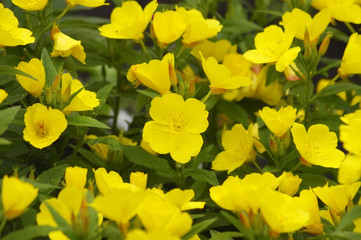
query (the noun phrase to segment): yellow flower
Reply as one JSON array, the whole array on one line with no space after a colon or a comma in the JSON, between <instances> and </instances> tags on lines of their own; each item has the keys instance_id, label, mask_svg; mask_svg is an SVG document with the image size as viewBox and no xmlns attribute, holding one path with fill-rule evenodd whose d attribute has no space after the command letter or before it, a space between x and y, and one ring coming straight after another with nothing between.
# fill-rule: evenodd
<instances>
[{"instance_id":1,"label":"yellow flower","mask_svg":"<svg viewBox=\"0 0 361 240\"><path fill-rule=\"evenodd\" d=\"M360 138L361 130L361 110L357 110L353 113L347 114L340 118L345 124L340 125L340 139L343 143L343 147L348 151L359 156L361 156L361 142Z\"/></svg>"},{"instance_id":2,"label":"yellow flower","mask_svg":"<svg viewBox=\"0 0 361 240\"><path fill-rule=\"evenodd\" d=\"M192 223L192 219L188 213L182 211L176 206L164 199L158 194L149 191L141 206L138 211L138 216L142 224L148 232L162 229L172 235L180 237L187 233L191 229Z\"/></svg>"},{"instance_id":3,"label":"yellow flower","mask_svg":"<svg viewBox=\"0 0 361 240\"><path fill-rule=\"evenodd\" d=\"M156 12L153 19L152 24L152 28L156 37L158 41L158 45L162 48L167 47L168 44L173 42L180 38L184 32L186 27L186 23L178 11L169 11L162 12Z\"/></svg>"},{"instance_id":4,"label":"yellow flower","mask_svg":"<svg viewBox=\"0 0 361 240\"><path fill-rule=\"evenodd\" d=\"M43 10L46 5L48 2L48 0L12 0L13 4L25 10L30 11L39 11Z\"/></svg>"},{"instance_id":5,"label":"yellow flower","mask_svg":"<svg viewBox=\"0 0 361 240\"><path fill-rule=\"evenodd\" d=\"M158 153L154 151L150 146L148 142L147 142L142 138L140 145L140 147L141 147L148 152L153 155L155 155Z\"/></svg>"},{"instance_id":6,"label":"yellow flower","mask_svg":"<svg viewBox=\"0 0 361 240\"><path fill-rule=\"evenodd\" d=\"M113 189L117 189L122 188L123 184L123 180L121 176L117 173L111 170L108 174L105 168L98 168L97 170L93 170L95 176L96 184L100 192L104 195L106 195L110 193Z\"/></svg>"},{"instance_id":7,"label":"yellow flower","mask_svg":"<svg viewBox=\"0 0 361 240\"><path fill-rule=\"evenodd\" d=\"M23 132L24 136L24 140L28 141L32 145L37 148L41 149L50 145L59 138L61 134L67 127L67 121L63 113L56 109L48 108L40 103L36 103L28 108L24 116L25 128Z\"/></svg>"},{"instance_id":8,"label":"yellow flower","mask_svg":"<svg viewBox=\"0 0 361 240\"><path fill-rule=\"evenodd\" d=\"M145 7L143 11L140 5L135 1L129 1L123 2L122 6L114 9L111 15L111 23L104 25L99 28L100 34L108 38L121 39L128 39L139 40L143 38L143 33L147 26L152 16L158 5L157 1L153 0Z\"/></svg>"},{"instance_id":9,"label":"yellow flower","mask_svg":"<svg viewBox=\"0 0 361 240\"><path fill-rule=\"evenodd\" d=\"M356 0L312 0L311 5L315 8L319 10L327 8L331 13L332 18L333 18L339 21L345 22L349 22L357 24L361 24L361 7L354 1Z\"/></svg>"},{"instance_id":10,"label":"yellow flower","mask_svg":"<svg viewBox=\"0 0 361 240\"><path fill-rule=\"evenodd\" d=\"M294 123L291 130L293 138L295 145L301 156L303 161L307 164L311 164L326 167L335 168L339 168L345 156L343 152L337 149L337 137L334 132L330 132L328 127L323 124L317 124L313 125L309 128L307 133L304 125L298 123Z\"/></svg>"},{"instance_id":11,"label":"yellow flower","mask_svg":"<svg viewBox=\"0 0 361 240\"><path fill-rule=\"evenodd\" d=\"M355 33L350 36L350 37L345 49L342 59L341 65L339 71L342 76L346 76L352 74L361 74L361 58L360 60L361 52L361 36L357 34L359 33Z\"/></svg>"},{"instance_id":12,"label":"yellow flower","mask_svg":"<svg viewBox=\"0 0 361 240\"><path fill-rule=\"evenodd\" d=\"M140 189L145 190L146 188L147 183L147 179L148 175L146 173L140 172L132 172L130 175L130 183L135 185L139 187Z\"/></svg>"},{"instance_id":13,"label":"yellow flower","mask_svg":"<svg viewBox=\"0 0 361 240\"><path fill-rule=\"evenodd\" d=\"M207 59L203 58L201 53L202 62L202 66L205 73L211 83L209 87L213 93L220 93L227 89L227 90L236 89L243 86L249 86L252 82L249 76L242 76L243 71L239 71L239 68L232 66L231 65L229 69L225 64L219 64L215 58L211 57Z\"/></svg>"},{"instance_id":14,"label":"yellow flower","mask_svg":"<svg viewBox=\"0 0 361 240\"><path fill-rule=\"evenodd\" d=\"M79 189L83 189L85 186L87 179L87 173L88 169L75 166L76 167L67 167L65 173L65 186L68 187L75 187Z\"/></svg>"},{"instance_id":15,"label":"yellow flower","mask_svg":"<svg viewBox=\"0 0 361 240\"><path fill-rule=\"evenodd\" d=\"M76 40L62 33L56 25L54 25L51 34L51 36L54 41L53 51L51 53L51 57L59 57L57 56L65 57L72 56L82 63L85 64L85 60L86 56L83 46L81 45L81 41Z\"/></svg>"},{"instance_id":16,"label":"yellow flower","mask_svg":"<svg viewBox=\"0 0 361 240\"><path fill-rule=\"evenodd\" d=\"M5 217L7 220L11 220L23 214L26 209L33 201L37 197L38 193L38 189L29 183L24 182L16 177L9 177L5 175L2 181L2 188L1 193L2 203L4 211Z\"/></svg>"},{"instance_id":17,"label":"yellow flower","mask_svg":"<svg viewBox=\"0 0 361 240\"><path fill-rule=\"evenodd\" d=\"M345 158L340 167L338 173L338 182L342 184L350 184L355 182L359 180L361 176L361 156L356 155L348 154Z\"/></svg>"},{"instance_id":18,"label":"yellow flower","mask_svg":"<svg viewBox=\"0 0 361 240\"><path fill-rule=\"evenodd\" d=\"M5 46L11 46L26 45L30 43L34 43L35 39L35 38L31 36L32 34L33 33L29 30L24 28L19 28L19 23L18 19L14 16L14 14L10 9L6 8L4 8L4 5L0 3L0 14L1 18L0 31L0 47Z\"/></svg>"},{"instance_id":19,"label":"yellow flower","mask_svg":"<svg viewBox=\"0 0 361 240\"><path fill-rule=\"evenodd\" d=\"M197 58L197 59L201 60L201 58L200 51L205 59L206 59L210 57L213 57L219 62L223 61L224 57L228 54L233 53L237 54L237 46L235 45L232 46L230 41L229 41L225 39L222 39L215 42L212 42L208 40L203 41L197 45L192 49L191 54Z\"/></svg>"},{"instance_id":20,"label":"yellow flower","mask_svg":"<svg viewBox=\"0 0 361 240\"><path fill-rule=\"evenodd\" d=\"M70 6L71 7L76 7L74 6L79 5L87 7L97 7L105 5L109 5L109 4L104 2L107 0L66 0L66 4Z\"/></svg>"},{"instance_id":21,"label":"yellow flower","mask_svg":"<svg viewBox=\"0 0 361 240\"><path fill-rule=\"evenodd\" d=\"M280 72L284 71L287 66L288 66L296 59L299 52L301 50L300 47L294 47L290 49L290 47L294 38L294 34L293 29L285 29L285 32L283 32L282 28L275 25L270 26L265 28L264 32L256 34L255 41L256 50L248 50L244 55L246 59L252 62L257 64L266 63L271 63L276 62L276 70Z\"/></svg>"},{"instance_id":22,"label":"yellow flower","mask_svg":"<svg viewBox=\"0 0 361 240\"><path fill-rule=\"evenodd\" d=\"M280 176L281 180L280 184L278 188L280 192L284 193L290 196L292 196L296 194L299 188L299 186L302 181L302 179L297 175L293 176L292 172L282 172L284 173Z\"/></svg>"},{"instance_id":23,"label":"yellow flower","mask_svg":"<svg viewBox=\"0 0 361 240\"><path fill-rule=\"evenodd\" d=\"M181 238L177 236L175 236L163 229L158 229L151 231L147 232L143 230L139 229L137 229L130 231L127 235L126 240L157 240L161 239L172 240L180 240Z\"/></svg>"},{"instance_id":24,"label":"yellow flower","mask_svg":"<svg viewBox=\"0 0 361 240\"><path fill-rule=\"evenodd\" d=\"M320 212L318 204L318 201L316 196L312 190L302 190L298 199L300 200L299 203L303 208L305 210L310 213L310 220L304 231L313 234L322 234L323 232L323 224L321 223Z\"/></svg>"},{"instance_id":25,"label":"yellow flower","mask_svg":"<svg viewBox=\"0 0 361 240\"><path fill-rule=\"evenodd\" d=\"M24 89L29 92L32 96L36 97L40 96L43 90L45 83L45 71L43 66L42 61L36 58L32 58L28 63L26 62L20 62L16 68L24 72L29 74L34 77L37 81L28 77L27 77L20 75L16 75L17 80Z\"/></svg>"},{"instance_id":26,"label":"yellow flower","mask_svg":"<svg viewBox=\"0 0 361 240\"><path fill-rule=\"evenodd\" d=\"M222 145L225 151L220 152L212 163L212 169L220 171L224 170L228 170L228 173L232 172L235 169L243 165L246 160L251 157L252 150L254 152L253 145L252 124L249 125L248 130L245 129L242 124L237 124L233 126L231 131L226 131L222 138Z\"/></svg>"},{"instance_id":27,"label":"yellow flower","mask_svg":"<svg viewBox=\"0 0 361 240\"><path fill-rule=\"evenodd\" d=\"M0 90L0 104L5 100L8 95L8 94L5 90L1 89Z\"/></svg>"},{"instance_id":28,"label":"yellow flower","mask_svg":"<svg viewBox=\"0 0 361 240\"><path fill-rule=\"evenodd\" d=\"M201 12L195 9L187 10L182 7L176 9L176 11L180 13L182 17L187 22L187 26L184 34L183 35L183 39L182 41L185 46L193 46L199 42L215 36L222 30L222 26L218 20L212 19L204 19Z\"/></svg>"},{"instance_id":29,"label":"yellow flower","mask_svg":"<svg viewBox=\"0 0 361 240\"><path fill-rule=\"evenodd\" d=\"M168 53L168 54L164 56L162 60L152 60L148 63L144 63L131 66L127 74L127 78L130 82L134 82L137 80L146 86L162 94L168 93L170 91L171 83L171 72L170 70L174 68L174 56L172 53Z\"/></svg>"},{"instance_id":30,"label":"yellow flower","mask_svg":"<svg viewBox=\"0 0 361 240\"><path fill-rule=\"evenodd\" d=\"M201 202L191 201L195 195L193 190L192 189L182 190L178 188L175 188L168 192L164 195L164 199L169 202L178 207L181 211L185 211L193 209L202 209L204 208L205 202Z\"/></svg>"},{"instance_id":31,"label":"yellow flower","mask_svg":"<svg viewBox=\"0 0 361 240\"><path fill-rule=\"evenodd\" d=\"M92 110L100 104L99 99L97 99L96 93L83 89L78 93L66 107L62 110L64 113L76 111L87 111ZM63 100L65 100L66 105L68 101L70 96L78 91L83 88L84 88L83 84L78 80L77 79L73 79L71 75L68 73L66 73L62 75L62 92ZM70 91L69 93L69 89L70 87Z\"/></svg>"},{"instance_id":32,"label":"yellow flower","mask_svg":"<svg viewBox=\"0 0 361 240\"><path fill-rule=\"evenodd\" d=\"M165 154L170 153L171 157L177 162L182 163L186 163L191 160L191 156L196 156L200 151L203 144L203 140L201 134L207 129L208 125L207 117L209 112L205 110L205 104L194 98L189 98L185 102L181 96L173 93L171 93L152 99L151 106L149 113L153 120L146 123L143 130L143 139L148 142L153 150L161 154Z\"/></svg>"},{"instance_id":33,"label":"yellow flower","mask_svg":"<svg viewBox=\"0 0 361 240\"><path fill-rule=\"evenodd\" d=\"M290 105L284 108L282 106L281 109L277 111L268 107L264 107L263 109L259 111L259 114L262 119L270 131L276 135L278 137L282 138L288 131L294 122L296 118L296 114L297 110Z\"/></svg>"},{"instance_id":34,"label":"yellow flower","mask_svg":"<svg viewBox=\"0 0 361 240\"><path fill-rule=\"evenodd\" d=\"M313 43L317 43L319 37L325 30L331 20L331 15L330 11L326 9L322 10L317 14L316 14L312 20L311 16L307 13L297 8L293 8L292 12L286 12L282 17L282 24L285 29L294 29L296 33L295 37L304 41L305 31L308 31L309 36L309 40Z\"/></svg>"},{"instance_id":35,"label":"yellow flower","mask_svg":"<svg viewBox=\"0 0 361 240\"><path fill-rule=\"evenodd\" d=\"M310 213L304 209L297 198L293 198L286 194L281 193L276 191L272 191L268 189L265 189L265 193L262 199L260 208L263 217L272 230L278 233L284 233L293 232L298 230L308 225L310 221Z\"/></svg>"}]
</instances>

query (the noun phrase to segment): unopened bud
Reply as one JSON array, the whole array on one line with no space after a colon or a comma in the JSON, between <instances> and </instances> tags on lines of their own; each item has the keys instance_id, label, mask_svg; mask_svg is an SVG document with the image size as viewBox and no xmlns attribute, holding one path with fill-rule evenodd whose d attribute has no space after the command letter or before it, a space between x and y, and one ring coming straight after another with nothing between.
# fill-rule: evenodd
<instances>
[{"instance_id":1,"label":"unopened bud","mask_svg":"<svg viewBox=\"0 0 361 240\"><path fill-rule=\"evenodd\" d=\"M54 80L54 83L53 81L51 89L54 90L60 89L60 82L62 77L62 73L59 73Z\"/></svg>"},{"instance_id":2,"label":"unopened bud","mask_svg":"<svg viewBox=\"0 0 361 240\"><path fill-rule=\"evenodd\" d=\"M35 167L31 167L30 170L30 172L28 176L28 179L35 181L35 171L36 171Z\"/></svg>"},{"instance_id":3,"label":"unopened bud","mask_svg":"<svg viewBox=\"0 0 361 240\"><path fill-rule=\"evenodd\" d=\"M71 93L71 83L69 80L68 85L65 90L63 96L62 94L62 98L61 102L64 104L68 103L70 99Z\"/></svg>"},{"instance_id":4,"label":"unopened bud","mask_svg":"<svg viewBox=\"0 0 361 240\"><path fill-rule=\"evenodd\" d=\"M53 91L49 88L46 89L45 98L46 102L48 105L52 105L53 99L52 92Z\"/></svg>"},{"instance_id":5,"label":"unopened bud","mask_svg":"<svg viewBox=\"0 0 361 240\"><path fill-rule=\"evenodd\" d=\"M169 62L168 65L169 65L168 70L169 68L169 75L172 86L176 86L178 83L178 81L176 73L173 65L171 65L173 64Z\"/></svg>"},{"instance_id":6,"label":"unopened bud","mask_svg":"<svg viewBox=\"0 0 361 240\"><path fill-rule=\"evenodd\" d=\"M274 154L278 154L278 147L277 142L274 137L271 137L270 140L270 148L272 153Z\"/></svg>"},{"instance_id":7,"label":"unopened bud","mask_svg":"<svg viewBox=\"0 0 361 240\"><path fill-rule=\"evenodd\" d=\"M333 32L327 32L327 34L326 36L323 40L319 48L319 53L321 56L325 55L327 51L329 46L330 40L333 34L331 33Z\"/></svg>"},{"instance_id":8,"label":"unopened bud","mask_svg":"<svg viewBox=\"0 0 361 240\"><path fill-rule=\"evenodd\" d=\"M189 97L193 97L195 93L195 82L194 80L190 80L188 88L188 95Z\"/></svg>"},{"instance_id":9,"label":"unopened bud","mask_svg":"<svg viewBox=\"0 0 361 240\"><path fill-rule=\"evenodd\" d=\"M60 31L57 25L55 24L54 23L52 30L50 34L50 37L53 41L54 39L54 34L61 32Z\"/></svg>"}]
</instances>

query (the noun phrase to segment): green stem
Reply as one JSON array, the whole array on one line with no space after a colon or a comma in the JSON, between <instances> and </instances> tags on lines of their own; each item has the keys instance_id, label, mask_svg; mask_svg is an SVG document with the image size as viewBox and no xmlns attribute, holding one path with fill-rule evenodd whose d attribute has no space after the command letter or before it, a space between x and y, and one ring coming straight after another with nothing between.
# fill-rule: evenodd
<instances>
[{"instance_id":1,"label":"green stem","mask_svg":"<svg viewBox=\"0 0 361 240\"><path fill-rule=\"evenodd\" d=\"M350 30L351 33L355 33L356 32L352 25L348 22L345 22L346 27Z\"/></svg>"},{"instance_id":2,"label":"green stem","mask_svg":"<svg viewBox=\"0 0 361 240\"><path fill-rule=\"evenodd\" d=\"M27 24L30 31L34 31L33 30L29 16L29 15L28 11L25 12Z\"/></svg>"},{"instance_id":3,"label":"green stem","mask_svg":"<svg viewBox=\"0 0 361 240\"><path fill-rule=\"evenodd\" d=\"M178 174L178 186L180 189L184 189L185 187L185 177L184 173L185 169L185 164L178 163L177 162L176 167Z\"/></svg>"},{"instance_id":4,"label":"green stem","mask_svg":"<svg viewBox=\"0 0 361 240\"><path fill-rule=\"evenodd\" d=\"M302 164L300 160L295 167L290 170L290 172L294 173L294 171L298 169L301 165Z\"/></svg>"},{"instance_id":5,"label":"green stem","mask_svg":"<svg viewBox=\"0 0 361 240\"><path fill-rule=\"evenodd\" d=\"M258 169L261 174L263 171L259 165L256 161L254 161L252 162L254 166Z\"/></svg>"},{"instance_id":6,"label":"green stem","mask_svg":"<svg viewBox=\"0 0 361 240\"><path fill-rule=\"evenodd\" d=\"M327 87L335 83L335 82L340 76L340 74L338 74L325 86ZM311 103L317 99L321 92L321 91L317 93L310 99L310 103Z\"/></svg>"},{"instance_id":7,"label":"green stem","mask_svg":"<svg viewBox=\"0 0 361 240\"><path fill-rule=\"evenodd\" d=\"M176 58L179 58L184 50L185 48L183 44L180 50L179 50L176 56Z\"/></svg>"},{"instance_id":8,"label":"green stem","mask_svg":"<svg viewBox=\"0 0 361 240\"><path fill-rule=\"evenodd\" d=\"M201 102L204 103L210 98L212 94L211 89L207 94L202 100Z\"/></svg>"},{"instance_id":9,"label":"green stem","mask_svg":"<svg viewBox=\"0 0 361 240\"><path fill-rule=\"evenodd\" d=\"M140 44L144 52L145 52L149 59L150 61L152 59L149 53L149 52L146 47L142 38L140 41Z\"/></svg>"},{"instance_id":10,"label":"green stem","mask_svg":"<svg viewBox=\"0 0 361 240\"><path fill-rule=\"evenodd\" d=\"M1 235L3 230L6 224L7 220L4 215L4 218L1 223L0 226L0 237Z\"/></svg>"}]
</instances>

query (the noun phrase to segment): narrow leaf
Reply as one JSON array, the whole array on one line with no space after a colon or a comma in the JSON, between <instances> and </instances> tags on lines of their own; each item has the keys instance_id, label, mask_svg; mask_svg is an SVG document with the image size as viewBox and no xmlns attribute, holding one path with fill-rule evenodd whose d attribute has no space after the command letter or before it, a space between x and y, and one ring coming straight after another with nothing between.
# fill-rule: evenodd
<instances>
[{"instance_id":1,"label":"narrow leaf","mask_svg":"<svg viewBox=\"0 0 361 240\"><path fill-rule=\"evenodd\" d=\"M22 75L26 77L28 77L36 81L39 81L36 79L31 75L20 70L16 69L12 66L6 65L0 65L0 75Z\"/></svg>"},{"instance_id":2,"label":"narrow leaf","mask_svg":"<svg viewBox=\"0 0 361 240\"><path fill-rule=\"evenodd\" d=\"M11 107L0 111L0 135L6 131L8 127L8 126L14 119L17 113L20 109L21 107L19 106L15 106L17 107Z\"/></svg>"},{"instance_id":3,"label":"narrow leaf","mask_svg":"<svg viewBox=\"0 0 361 240\"><path fill-rule=\"evenodd\" d=\"M182 237L182 240L187 240L189 239L195 235L199 233L205 229L217 220L217 218L212 218L207 220L206 220L199 223L193 225L191 229L187 234Z\"/></svg>"},{"instance_id":4,"label":"narrow leaf","mask_svg":"<svg viewBox=\"0 0 361 240\"><path fill-rule=\"evenodd\" d=\"M74 115L76 116L68 116L67 119L69 125L78 126L92 127L99 128L110 129L110 127L105 124L101 122L96 119L86 116L78 115Z\"/></svg>"}]
</instances>

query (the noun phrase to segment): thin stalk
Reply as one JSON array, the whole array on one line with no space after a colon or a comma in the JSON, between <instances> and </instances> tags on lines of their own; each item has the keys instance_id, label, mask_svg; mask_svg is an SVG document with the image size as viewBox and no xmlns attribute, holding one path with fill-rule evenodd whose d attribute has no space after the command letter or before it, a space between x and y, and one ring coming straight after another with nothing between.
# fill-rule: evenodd
<instances>
[{"instance_id":1,"label":"thin stalk","mask_svg":"<svg viewBox=\"0 0 361 240\"><path fill-rule=\"evenodd\" d=\"M211 89L207 94L202 100L201 102L204 103L210 98L212 94Z\"/></svg>"},{"instance_id":2,"label":"thin stalk","mask_svg":"<svg viewBox=\"0 0 361 240\"><path fill-rule=\"evenodd\" d=\"M340 74L338 74L325 86L327 87L335 83L335 82L340 76ZM321 91L317 93L310 99L310 101L311 103L317 99L321 92Z\"/></svg>"},{"instance_id":3,"label":"thin stalk","mask_svg":"<svg viewBox=\"0 0 361 240\"><path fill-rule=\"evenodd\" d=\"M350 30L351 33L355 33L356 32L352 25L348 22L345 22L346 27Z\"/></svg>"},{"instance_id":4,"label":"thin stalk","mask_svg":"<svg viewBox=\"0 0 361 240\"><path fill-rule=\"evenodd\" d=\"M184 50L185 48L183 44L180 50L179 50L176 56L176 58L179 58Z\"/></svg>"},{"instance_id":5,"label":"thin stalk","mask_svg":"<svg viewBox=\"0 0 361 240\"><path fill-rule=\"evenodd\" d=\"M255 161L252 162L253 164L259 171L261 174L263 172L261 168L257 162Z\"/></svg>"},{"instance_id":6,"label":"thin stalk","mask_svg":"<svg viewBox=\"0 0 361 240\"><path fill-rule=\"evenodd\" d=\"M294 173L294 171L298 169L301 165L302 164L300 160L295 167L290 170L290 172Z\"/></svg>"},{"instance_id":7,"label":"thin stalk","mask_svg":"<svg viewBox=\"0 0 361 240\"><path fill-rule=\"evenodd\" d=\"M1 235L3 230L6 224L7 220L4 215L4 218L0 225L0 237Z\"/></svg>"},{"instance_id":8,"label":"thin stalk","mask_svg":"<svg viewBox=\"0 0 361 240\"><path fill-rule=\"evenodd\" d=\"M142 38L140 41L140 44L143 50L146 54L148 56L149 60L152 59L149 53L149 52L146 47Z\"/></svg>"},{"instance_id":9,"label":"thin stalk","mask_svg":"<svg viewBox=\"0 0 361 240\"><path fill-rule=\"evenodd\" d=\"M176 167L178 174L178 187L182 189L186 188L185 187L185 173L184 175L185 168L185 164L178 163L177 162Z\"/></svg>"}]
</instances>

